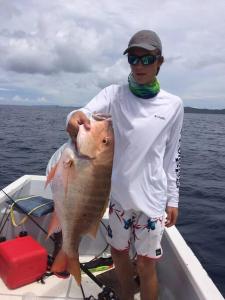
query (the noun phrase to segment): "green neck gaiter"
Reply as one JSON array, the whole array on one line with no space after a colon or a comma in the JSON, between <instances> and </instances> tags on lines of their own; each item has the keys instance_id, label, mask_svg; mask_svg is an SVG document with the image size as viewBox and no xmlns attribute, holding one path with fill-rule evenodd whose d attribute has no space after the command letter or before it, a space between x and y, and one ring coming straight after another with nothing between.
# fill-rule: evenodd
<instances>
[{"instance_id":1,"label":"green neck gaiter","mask_svg":"<svg viewBox=\"0 0 225 300\"><path fill-rule=\"evenodd\" d=\"M132 73L130 73L130 75L128 77L129 88L132 93L139 98L148 99L152 98L156 96L160 90L160 86L159 82L155 77L155 80L150 84L140 84L136 82L134 78Z\"/></svg>"}]
</instances>

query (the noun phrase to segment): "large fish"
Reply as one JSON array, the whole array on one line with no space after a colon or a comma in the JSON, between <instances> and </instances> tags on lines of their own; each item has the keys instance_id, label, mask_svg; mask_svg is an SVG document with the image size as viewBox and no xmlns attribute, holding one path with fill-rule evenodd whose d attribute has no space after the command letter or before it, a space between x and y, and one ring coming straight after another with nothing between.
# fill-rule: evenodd
<instances>
[{"instance_id":1,"label":"large fish","mask_svg":"<svg viewBox=\"0 0 225 300\"><path fill-rule=\"evenodd\" d=\"M55 154L55 158L59 161L51 167L48 175L46 184L51 183L52 190L55 209L55 213L49 229L49 235L54 232L54 228L60 226L62 229L63 241L62 248L56 258L52 267L53 272L69 271L75 278L80 286L81 278L78 249L80 241L82 235L88 234L95 237L101 220L107 206L110 190L113 158L114 142L112 123L110 116L99 114L93 114L90 123L91 126L89 130L85 129L84 125L80 125L75 146L72 142L64 144Z\"/></svg>"}]
</instances>

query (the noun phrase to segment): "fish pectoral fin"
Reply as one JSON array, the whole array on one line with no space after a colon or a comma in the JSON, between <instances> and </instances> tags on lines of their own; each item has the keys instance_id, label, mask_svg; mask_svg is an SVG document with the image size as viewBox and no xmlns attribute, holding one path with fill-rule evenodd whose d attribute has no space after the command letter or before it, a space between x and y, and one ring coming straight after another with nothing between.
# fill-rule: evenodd
<instances>
[{"instance_id":1,"label":"fish pectoral fin","mask_svg":"<svg viewBox=\"0 0 225 300\"><path fill-rule=\"evenodd\" d=\"M56 170L58 165L58 162L54 167L53 166L48 174L47 179L45 185L45 189L50 182L51 182L55 175Z\"/></svg>"},{"instance_id":2,"label":"fish pectoral fin","mask_svg":"<svg viewBox=\"0 0 225 300\"><path fill-rule=\"evenodd\" d=\"M109 199L108 198L105 202L104 206L101 212L101 216L99 222L101 221L108 206Z\"/></svg>"},{"instance_id":3,"label":"fish pectoral fin","mask_svg":"<svg viewBox=\"0 0 225 300\"><path fill-rule=\"evenodd\" d=\"M108 207L108 201L106 201L102 210L98 221L96 222L98 223L92 224L92 225L88 231L87 234L91 237L95 239L97 234L100 223L103 217L107 207Z\"/></svg>"},{"instance_id":4,"label":"fish pectoral fin","mask_svg":"<svg viewBox=\"0 0 225 300\"><path fill-rule=\"evenodd\" d=\"M74 163L74 159L69 158L69 159L64 160L63 163L63 167L66 168L70 168Z\"/></svg>"},{"instance_id":5,"label":"fish pectoral fin","mask_svg":"<svg viewBox=\"0 0 225 300\"><path fill-rule=\"evenodd\" d=\"M57 255L55 259L51 268L51 272L55 272L53 273L60 272L65 272L63 271L67 270L67 266L68 262L67 256L63 250L61 249Z\"/></svg>"},{"instance_id":6,"label":"fish pectoral fin","mask_svg":"<svg viewBox=\"0 0 225 300\"><path fill-rule=\"evenodd\" d=\"M52 215L48 228L48 234L46 239L56 231L54 230L61 228L61 226L57 215L55 211L53 211Z\"/></svg>"},{"instance_id":7,"label":"fish pectoral fin","mask_svg":"<svg viewBox=\"0 0 225 300\"><path fill-rule=\"evenodd\" d=\"M76 176L76 170L75 161L72 159L70 159L62 163L67 165L64 165L64 169L63 184L65 198L67 198L68 190L68 186L71 182L71 178L73 180Z\"/></svg>"},{"instance_id":8,"label":"fish pectoral fin","mask_svg":"<svg viewBox=\"0 0 225 300\"><path fill-rule=\"evenodd\" d=\"M67 269L69 273L73 275L78 285L80 286L81 282L81 273L79 259L78 257L67 257Z\"/></svg>"}]
</instances>

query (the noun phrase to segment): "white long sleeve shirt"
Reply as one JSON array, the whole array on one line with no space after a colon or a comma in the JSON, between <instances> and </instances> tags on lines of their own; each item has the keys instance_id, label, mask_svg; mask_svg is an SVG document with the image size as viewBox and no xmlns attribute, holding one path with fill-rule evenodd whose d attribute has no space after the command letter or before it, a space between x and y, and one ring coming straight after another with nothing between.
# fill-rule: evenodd
<instances>
[{"instance_id":1,"label":"white long sleeve shirt","mask_svg":"<svg viewBox=\"0 0 225 300\"><path fill-rule=\"evenodd\" d=\"M111 186L111 197L117 201L126 210L132 209L143 212L150 217L157 217L163 215L167 205L174 207L178 207L179 194L180 152L180 136L183 120L183 107L182 100L178 97L162 90L153 98L149 99L138 98L130 92L128 85L112 85L105 88L84 107L81 109L88 117L94 112L110 113L112 117L115 139L115 146ZM73 110L67 117L67 122L74 112Z\"/></svg>"}]
</instances>

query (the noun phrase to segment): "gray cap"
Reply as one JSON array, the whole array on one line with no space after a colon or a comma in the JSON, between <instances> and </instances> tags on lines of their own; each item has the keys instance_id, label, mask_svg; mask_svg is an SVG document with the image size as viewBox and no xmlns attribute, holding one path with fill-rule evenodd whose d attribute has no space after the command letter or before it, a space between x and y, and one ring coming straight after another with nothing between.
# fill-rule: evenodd
<instances>
[{"instance_id":1,"label":"gray cap","mask_svg":"<svg viewBox=\"0 0 225 300\"><path fill-rule=\"evenodd\" d=\"M139 31L133 35L129 42L128 47L124 52L123 54L125 54L132 48L137 47L142 48L148 50L156 50L156 49L160 50L161 53L162 51L162 46L161 41L157 34L153 31L149 30L143 30Z\"/></svg>"}]
</instances>

